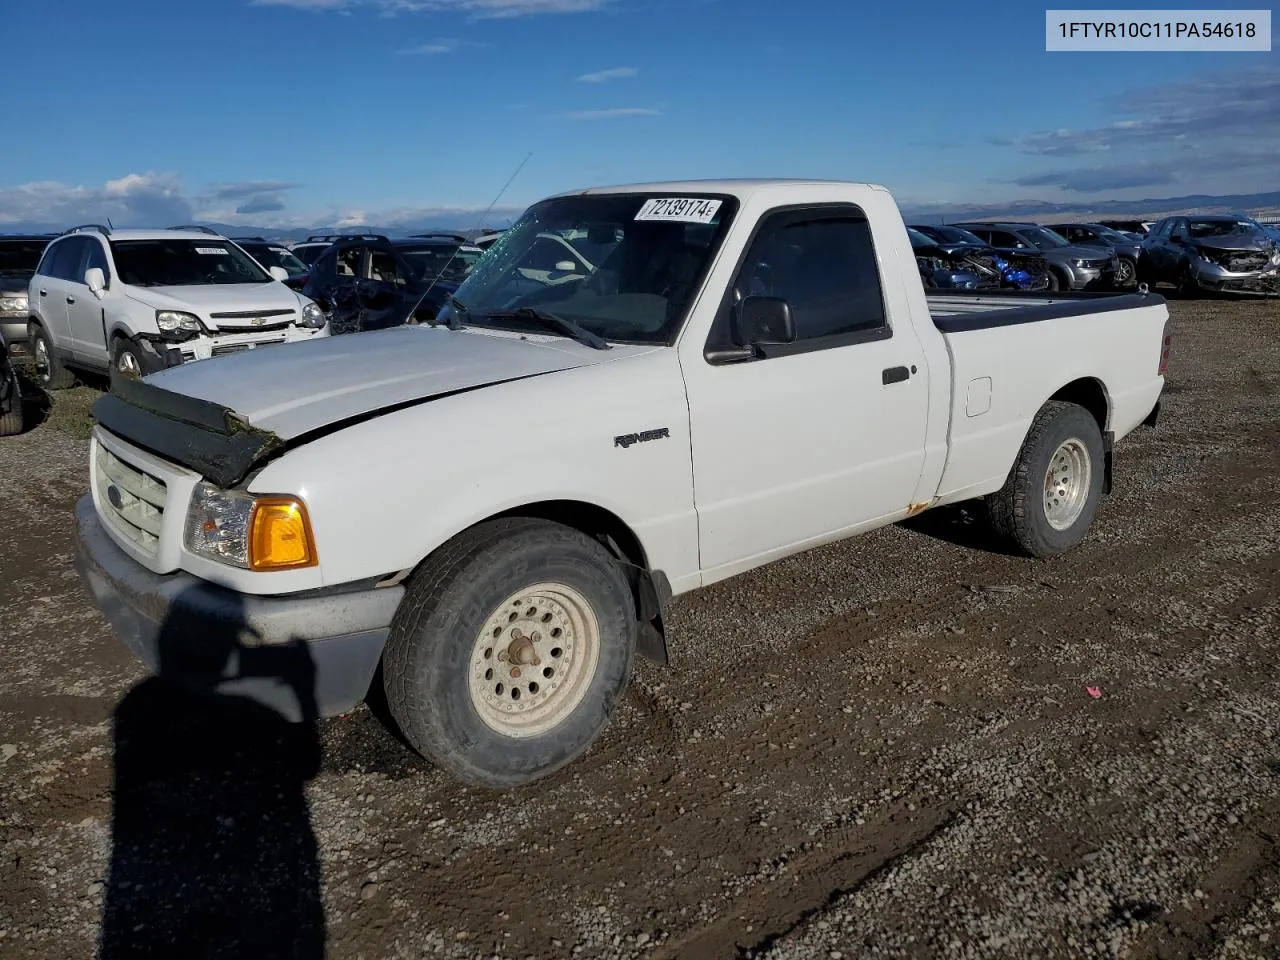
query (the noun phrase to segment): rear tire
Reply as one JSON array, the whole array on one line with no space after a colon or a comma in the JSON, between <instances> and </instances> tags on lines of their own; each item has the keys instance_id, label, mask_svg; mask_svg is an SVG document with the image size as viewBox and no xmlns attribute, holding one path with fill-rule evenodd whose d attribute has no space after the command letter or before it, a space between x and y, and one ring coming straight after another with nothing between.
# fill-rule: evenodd
<instances>
[{"instance_id":1,"label":"rear tire","mask_svg":"<svg viewBox=\"0 0 1280 960\"><path fill-rule=\"evenodd\" d=\"M11 363L6 360L0 368L0 437L20 434L24 427L23 399L17 374Z\"/></svg>"},{"instance_id":2,"label":"rear tire","mask_svg":"<svg viewBox=\"0 0 1280 960\"><path fill-rule=\"evenodd\" d=\"M1059 555L1076 546L1087 534L1101 501L1105 464L1102 436L1097 421L1086 409L1071 403L1050 401L1038 412L1003 488L987 498L989 513L997 531L1031 557L1046 558Z\"/></svg>"},{"instance_id":3,"label":"rear tire","mask_svg":"<svg viewBox=\"0 0 1280 960\"><path fill-rule=\"evenodd\" d=\"M514 518L486 522L458 537L414 575L394 620L382 666L388 708L410 746L467 784L507 789L545 777L582 755L605 726L629 680L637 631L635 603L622 570L602 544L569 527L541 520Z\"/></svg>"},{"instance_id":4,"label":"rear tire","mask_svg":"<svg viewBox=\"0 0 1280 960\"><path fill-rule=\"evenodd\" d=\"M67 389L74 385L75 377L63 364L54 351L53 343L46 330L41 325L33 325L30 334L30 348L35 368L35 374L38 385L45 390Z\"/></svg>"}]
</instances>

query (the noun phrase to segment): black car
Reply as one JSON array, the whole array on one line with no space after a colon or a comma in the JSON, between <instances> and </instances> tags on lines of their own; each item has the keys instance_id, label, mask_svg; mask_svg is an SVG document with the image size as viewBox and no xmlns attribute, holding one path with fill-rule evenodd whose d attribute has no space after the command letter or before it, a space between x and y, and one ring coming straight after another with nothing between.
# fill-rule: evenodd
<instances>
[{"instance_id":1,"label":"black car","mask_svg":"<svg viewBox=\"0 0 1280 960\"><path fill-rule=\"evenodd\" d=\"M1118 288L1136 285L1137 265L1141 248L1141 242L1099 222L1080 223L1053 223L1046 226L1063 237L1072 244L1079 246L1092 246L1115 251L1117 256L1114 283Z\"/></svg>"},{"instance_id":2,"label":"black car","mask_svg":"<svg viewBox=\"0 0 1280 960\"><path fill-rule=\"evenodd\" d=\"M28 286L45 248L56 235L0 235L0 334L6 341L13 357L26 353L28 317Z\"/></svg>"},{"instance_id":3,"label":"black car","mask_svg":"<svg viewBox=\"0 0 1280 960\"><path fill-rule=\"evenodd\" d=\"M1167 282L1175 284L1183 295L1192 296L1207 291L1272 295L1280 295L1280 245L1255 221L1248 217L1227 215L1193 215L1164 218L1157 223L1143 242L1139 267L1139 278L1149 283Z\"/></svg>"},{"instance_id":4,"label":"black car","mask_svg":"<svg viewBox=\"0 0 1280 960\"><path fill-rule=\"evenodd\" d=\"M279 267L285 270L289 276L284 282L293 289L300 291L304 288L309 277L310 267L296 256L291 250L280 243L269 241L261 237L231 237L232 240L264 268Z\"/></svg>"},{"instance_id":5,"label":"black car","mask_svg":"<svg viewBox=\"0 0 1280 960\"><path fill-rule=\"evenodd\" d=\"M458 236L449 234L390 239L383 237L344 239L332 244L312 266L310 277L302 292L330 313L331 333L338 334L382 329L408 323L431 322L450 294L456 290L483 252Z\"/></svg>"}]
</instances>

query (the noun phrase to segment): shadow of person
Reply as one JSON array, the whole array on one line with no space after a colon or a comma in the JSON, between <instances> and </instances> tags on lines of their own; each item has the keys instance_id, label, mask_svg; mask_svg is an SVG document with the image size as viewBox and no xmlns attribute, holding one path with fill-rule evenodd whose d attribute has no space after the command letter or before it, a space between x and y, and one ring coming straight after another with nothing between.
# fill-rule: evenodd
<instances>
[{"instance_id":1,"label":"shadow of person","mask_svg":"<svg viewBox=\"0 0 1280 960\"><path fill-rule=\"evenodd\" d=\"M318 854L304 789L319 768L320 750L314 694L314 664L305 644L255 646L256 635L238 615L215 619L194 611L180 599L158 633L157 674L129 691L114 714L114 780L111 860L106 885L99 955L104 960L132 958L290 958L316 960L324 956L325 935ZM244 683L286 688L296 698L298 723L244 695ZM228 684L221 679L232 672L251 679Z\"/></svg>"}]
</instances>

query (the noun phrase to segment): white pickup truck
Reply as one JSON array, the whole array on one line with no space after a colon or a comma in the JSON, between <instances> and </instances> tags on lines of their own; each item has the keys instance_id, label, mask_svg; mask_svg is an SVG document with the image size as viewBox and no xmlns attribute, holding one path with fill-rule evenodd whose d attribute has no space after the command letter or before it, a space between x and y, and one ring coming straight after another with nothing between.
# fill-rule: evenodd
<instances>
[{"instance_id":1,"label":"white pickup truck","mask_svg":"<svg viewBox=\"0 0 1280 960\"><path fill-rule=\"evenodd\" d=\"M412 746L466 782L505 788L544 776L581 755L605 724L628 681L635 652L667 662L663 615L669 599L789 555L954 502L986 497L994 525L1032 557L1053 557L1084 539L1110 481L1113 443L1157 417L1170 346L1167 307L1157 294L925 295L902 216L884 187L843 182L713 181L586 189L536 202L486 253L432 326L396 328L169 369L137 381L118 378L94 408L90 493L77 506L79 571L117 632L154 671L217 693L263 702L296 721L348 711L368 694L379 670L391 715ZM538 285L521 269L548 231L588 243L590 272Z\"/></svg>"}]
</instances>

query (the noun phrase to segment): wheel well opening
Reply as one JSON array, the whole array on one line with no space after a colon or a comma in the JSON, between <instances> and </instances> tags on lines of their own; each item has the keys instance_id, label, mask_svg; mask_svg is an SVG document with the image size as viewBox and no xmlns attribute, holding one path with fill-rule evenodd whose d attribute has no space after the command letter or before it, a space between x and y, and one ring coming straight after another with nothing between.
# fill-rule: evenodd
<instances>
[{"instance_id":1,"label":"wheel well opening","mask_svg":"<svg viewBox=\"0 0 1280 960\"><path fill-rule=\"evenodd\" d=\"M1052 395L1050 400L1074 403L1088 410L1098 424L1100 431L1106 433L1109 416L1109 405L1104 387L1098 380L1091 378L1082 378L1066 385Z\"/></svg>"},{"instance_id":2,"label":"wheel well opening","mask_svg":"<svg viewBox=\"0 0 1280 960\"><path fill-rule=\"evenodd\" d=\"M591 537L612 539L627 561L642 569L648 569L647 559L639 540L624 521L606 509L590 504L577 501L545 501L509 510L495 517L531 517L558 523L574 528Z\"/></svg>"}]
</instances>

